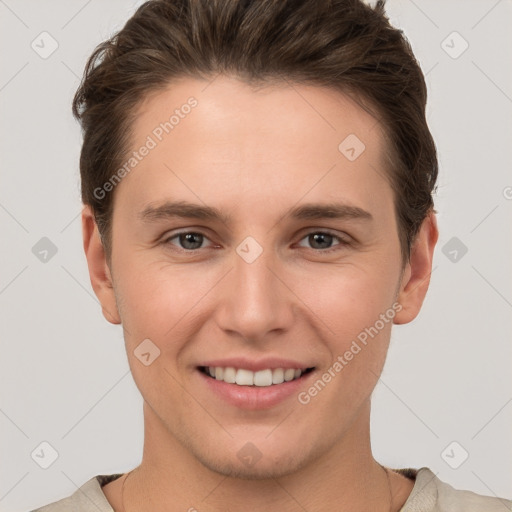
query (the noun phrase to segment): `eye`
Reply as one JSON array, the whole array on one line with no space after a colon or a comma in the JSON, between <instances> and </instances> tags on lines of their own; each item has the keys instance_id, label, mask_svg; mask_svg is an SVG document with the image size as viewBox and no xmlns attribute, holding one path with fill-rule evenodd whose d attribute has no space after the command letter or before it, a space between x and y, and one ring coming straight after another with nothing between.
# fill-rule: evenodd
<instances>
[{"instance_id":1,"label":"eye","mask_svg":"<svg viewBox=\"0 0 512 512\"><path fill-rule=\"evenodd\" d=\"M337 246L341 247L350 245L350 242L338 236L325 231L316 231L308 234L300 240L306 240L311 244L310 248L322 253L326 253L337 250ZM175 234L166 238L161 242L165 245L171 245L176 246L180 249L187 252L191 252L208 247L202 244L209 239L203 233L194 231L188 231ZM298 245L304 247L301 242ZM177 242L173 242L176 238ZM332 244L337 241L338 243Z\"/></svg>"},{"instance_id":2,"label":"eye","mask_svg":"<svg viewBox=\"0 0 512 512\"><path fill-rule=\"evenodd\" d=\"M344 246L349 245L349 242L338 236L328 232L320 231L312 232L305 236L302 240L307 240L311 244L311 248L319 250L316 252L330 252L336 250L336 246ZM333 247L332 244L335 240L339 241Z\"/></svg>"},{"instance_id":3,"label":"eye","mask_svg":"<svg viewBox=\"0 0 512 512\"><path fill-rule=\"evenodd\" d=\"M179 248L188 251L192 251L197 250L201 248L203 242L208 239L203 233L195 232L184 232L176 234L163 240L162 244L168 244L177 245L170 241L177 239L179 244Z\"/></svg>"}]
</instances>

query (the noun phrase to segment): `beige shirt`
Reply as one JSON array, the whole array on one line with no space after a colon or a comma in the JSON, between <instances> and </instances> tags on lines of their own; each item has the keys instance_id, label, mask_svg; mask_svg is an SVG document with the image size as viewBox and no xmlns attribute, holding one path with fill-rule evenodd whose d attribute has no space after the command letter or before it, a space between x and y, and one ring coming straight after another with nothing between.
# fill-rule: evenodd
<instances>
[{"instance_id":1,"label":"beige shirt","mask_svg":"<svg viewBox=\"0 0 512 512\"><path fill-rule=\"evenodd\" d=\"M418 470L409 468L393 470L415 481L415 484L412 491L400 512L501 512L512 511L512 501L505 499L480 495L470 491L456 489L438 479L428 467L423 467ZM102 490L102 486L122 476L122 474L113 474L111 475L97 475L86 482L70 496L32 511L33 512L114 512Z\"/></svg>"}]
</instances>

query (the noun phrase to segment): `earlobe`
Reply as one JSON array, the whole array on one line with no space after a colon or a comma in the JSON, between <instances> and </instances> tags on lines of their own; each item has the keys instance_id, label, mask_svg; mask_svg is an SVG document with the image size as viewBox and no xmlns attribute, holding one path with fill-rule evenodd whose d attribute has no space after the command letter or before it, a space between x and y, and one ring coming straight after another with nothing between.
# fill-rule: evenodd
<instances>
[{"instance_id":1,"label":"earlobe","mask_svg":"<svg viewBox=\"0 0 512 512\"><path fill-rule=\"evenodd\" d=\"M397 300L402 305L402 310L395 315L394 324L403 324L411 322L419 313L429 286L432 269L433 252L439 235L435 213L431 212L424 220L412 247L410 260L405 269Z\"/></svg>"},{"instance_id":2,"label":"earlobe","mask_svg":"<svg viewBox=\"0 0 512 512\"><path fill-rule=\"evenodd\" d=\"M94 291L101 305L104 317L111 323L120 325L121 321L116 302L111 273L107 261L105 252L94 217L91 207L87 205L83 207L82 216L82 224L83 246L87 261L91 283Z\"/></svg>"}]
</instances>

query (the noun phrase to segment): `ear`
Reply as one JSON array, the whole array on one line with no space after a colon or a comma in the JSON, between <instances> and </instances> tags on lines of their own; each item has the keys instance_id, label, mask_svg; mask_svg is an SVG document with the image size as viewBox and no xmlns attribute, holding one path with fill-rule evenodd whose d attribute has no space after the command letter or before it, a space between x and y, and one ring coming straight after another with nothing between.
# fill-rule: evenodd
<instances>
[{"instance_id":1,"label":"ear","mask_svg":"<svg viewBox=\"0 0 512 512\"><path fill-rule=\"evenodd\" d=\"M394 324L403 324L411 322L419 313L429 286L432 269L433 252L439 235L435 213L431 212L424 220L421 227L411 248L411 255L410 260L404 270L397 300L402 306L402 310L397 313L394 318Z\"/></svg>"},{"instance_id":2,"label":"ear","mask_svg":"<svg viewBox=\"0 0 512 512\"><path fill-rule=\"evenodd\" d=\"M107 263L106 256L93 213L91 207L87 205L83 207L82 216L82 223L83 245L88 265L89 273L92 287L102 307L102 311L105 318L110 322L114 324L120 324L121 320L116 303L111 273Z\"/></svg>"}]
</instances>

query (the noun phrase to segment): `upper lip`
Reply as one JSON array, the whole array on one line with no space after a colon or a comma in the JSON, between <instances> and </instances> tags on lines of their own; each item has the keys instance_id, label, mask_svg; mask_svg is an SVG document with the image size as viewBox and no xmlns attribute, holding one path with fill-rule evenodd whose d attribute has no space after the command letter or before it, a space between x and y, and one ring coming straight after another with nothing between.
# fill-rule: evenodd
<instances>
[{"instance_id":1,"label":"upper lip","mask_svg":"<svg viewBox=\"0 0 512 512\"><path fill-rule=\"evenodd\" d=\"M206 361L199 365L199 367L232 367L238 369L246 369L254 372L267 369L271 369L272 370L280 368L287 369L303 369L312 368L313 365L288 359L276 358L268 358L257 360L240 357L235 358L230 358L210 360Z\"/></svg>"}]
</instances>

